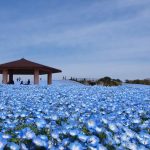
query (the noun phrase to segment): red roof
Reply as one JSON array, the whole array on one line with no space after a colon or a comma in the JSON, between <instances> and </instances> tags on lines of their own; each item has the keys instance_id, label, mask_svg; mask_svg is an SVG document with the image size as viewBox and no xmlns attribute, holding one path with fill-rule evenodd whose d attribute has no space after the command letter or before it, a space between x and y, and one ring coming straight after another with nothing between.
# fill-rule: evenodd
<instances>
[{"instance_id":1,"label":"red roof","mask_svg":"<svg viewBox=\"0 0 150 150\"><path fill-rule=\"evenodd\" d=\"M32 74L34 69L39 69L41 75L42 74L47 74L45 73L50 72L55 73L62 72L61 70L47 66L37 63L27 60L23 58L22 59L6 63L2 64L0 64L0 72L1 74L3 69L7 69L12 71L17 74L17 73L26 74Z\"/></svg>"}]
</instances>

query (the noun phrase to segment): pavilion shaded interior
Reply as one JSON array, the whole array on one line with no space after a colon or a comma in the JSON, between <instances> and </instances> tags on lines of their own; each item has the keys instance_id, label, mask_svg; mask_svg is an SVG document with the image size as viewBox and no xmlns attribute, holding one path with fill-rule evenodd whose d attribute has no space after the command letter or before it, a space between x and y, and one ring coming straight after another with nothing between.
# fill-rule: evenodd
<instances>
[{"instance_id":1,"label":"pavilion shaded interior","mask_svg":"<svg viewBox=\"0 0 150 150\"><path fill-rule=\"evenodd\" d=\"M0 74L2 74L2 81L5 85L6 84L9 82L13 81L13 75L34 75L34 84L39 84L39 75L42 75L47 74L47 83L50 84L51 84L52 80L52 74L55 73L60 73L61 71L61 70L54 68L50 67L40 64L27 60L23 58L23 59L18 60L10 62L4 64L0 64Z\"/></svg>"}]
</instances>

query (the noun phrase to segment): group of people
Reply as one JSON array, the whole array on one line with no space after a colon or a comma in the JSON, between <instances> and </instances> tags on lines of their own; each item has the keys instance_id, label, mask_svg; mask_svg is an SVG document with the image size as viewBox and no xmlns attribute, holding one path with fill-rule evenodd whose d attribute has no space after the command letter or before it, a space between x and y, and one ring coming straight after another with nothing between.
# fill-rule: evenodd
<instances>
[{"instance_id":1,"label":"group of people","mask_svg":"<svg viewBox=\"0 0 150 150\"><path fill-rule=\"evenodd\" d=\"M18 79L17 77L17 82L20 82L21 85L30 85L30 79L28 79L26 83L23 82L20 77Z\"/></svg>"},{"instance_id":2,"label":"group of people","mask_svg":"<svg viewBox=\"0 0 150 150\"><path fill-rule=\"evenodd\" d=\"M29 80L25 83L22 81L19 83L25 85L30 85L30 79L27 79Z\"/></svg>"},{"instance_id":3,"label":"group of people","mask_svg":"<svg viewBox=\"0 0 150 150\"><path fill-rule=\"evenodd\" d=\"M23 79L22 81L20 77L16 79L17 83L19 82L21 86L22 85L30 85L31 81L30 83L30 79L29 78L25 84L23 81ZM7 83L10 84L14 84L14 80L11 80Z\"/></svg>"}]
</instances>

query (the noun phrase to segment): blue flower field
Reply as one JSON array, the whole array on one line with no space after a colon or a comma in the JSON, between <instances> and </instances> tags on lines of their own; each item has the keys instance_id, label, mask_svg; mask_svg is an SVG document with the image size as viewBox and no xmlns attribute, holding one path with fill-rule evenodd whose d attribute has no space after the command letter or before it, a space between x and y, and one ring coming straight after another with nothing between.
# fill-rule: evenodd
<instances>
[{"instance_id":1,"label":"blue flower field","mask_svg":"<svg viewBox=\"0 0 150 150\"><path fill-rule=\"evenodd\" d=\"M17 150L34 150L38 149L45 150L49 149L50 150L150 150L150 86L123 85L116 87L87 86L70 82L67 83L58 81L49 86L5 85L0 85L0 150L4 149Z\"/></svg>"}]
</instances>

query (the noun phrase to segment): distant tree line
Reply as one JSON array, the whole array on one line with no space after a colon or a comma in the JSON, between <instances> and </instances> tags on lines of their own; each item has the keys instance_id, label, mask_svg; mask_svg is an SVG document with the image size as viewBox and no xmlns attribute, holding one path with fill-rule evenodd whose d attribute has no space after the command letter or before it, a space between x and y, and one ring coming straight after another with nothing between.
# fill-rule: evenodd
<instances>
[{"instance_id":1,"label":"distant tree line","mask_svg":"<svg viewBox=\"0 0 150 150\"><path fill-rule=\"evenodd\" d=\"M91 86L96 85L111 86L115 86L122 85L122 81L119 79L113 79L109 77L104 77L97 80L92 80L84 78L85 79L80 79L71 77L70 80L78 82L82 84L89 85L93 85Z\"/></svg>"},{"instance_id":2,"label":"distant tree line","mask_svg":"<svg viewBox=\"0 0 150 150\"><path fill-rule=\"evenodd\" d=\"M70 80L78 82L82 84L89 85L93 85L91 86L96 85L111 86L117 86L122 85L123 82L119 79L113 79L110 77L107 76L99 79L93 79L81 78L77 78L71 77ZM150 79L146 79L140 80L141 79L137 79L135 80L125 80L124 84L125 83L130 84L139 84L150 85Z\"/></svg>"},{"instance_id":3,"label":"distant tree line","mask_svg":"<svg viewBox=\"0 0 150 150\"><path fill-rule=\"evenodd\" d=\"M137 79L135 80L126 80L125 83L134 84L139 84L150 85L150 79L145 79L143 80Z\"/></svg>"}]
</instances>

